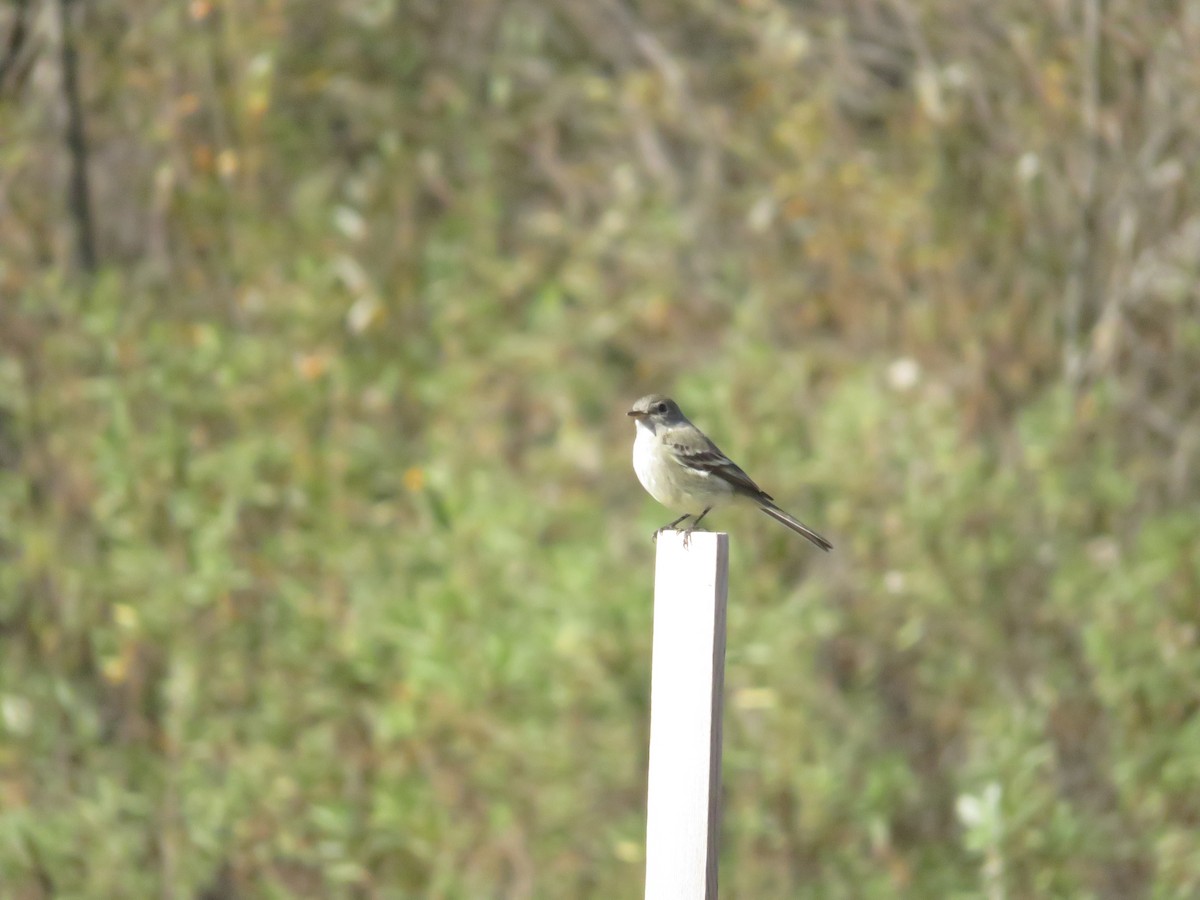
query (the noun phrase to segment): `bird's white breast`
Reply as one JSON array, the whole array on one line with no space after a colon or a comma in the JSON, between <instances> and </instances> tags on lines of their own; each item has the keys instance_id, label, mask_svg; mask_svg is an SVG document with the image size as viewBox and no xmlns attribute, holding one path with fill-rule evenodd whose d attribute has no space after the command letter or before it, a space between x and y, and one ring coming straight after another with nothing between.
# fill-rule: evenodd
<instances>
[{"instance_id":1,"label":"bird's white breast","mask_svg":"<svg viewBox=\"0 0 1200 900\"><path fill-rule=\"evenodd\" d=\"M704 502L704 495L713 491L709 476L686 468L675 460L649 425L638 420L632 458L635 472L641 484L652 497L667 508L680 513L698 514L714 503Z\"/></svg>"}]
</instances>

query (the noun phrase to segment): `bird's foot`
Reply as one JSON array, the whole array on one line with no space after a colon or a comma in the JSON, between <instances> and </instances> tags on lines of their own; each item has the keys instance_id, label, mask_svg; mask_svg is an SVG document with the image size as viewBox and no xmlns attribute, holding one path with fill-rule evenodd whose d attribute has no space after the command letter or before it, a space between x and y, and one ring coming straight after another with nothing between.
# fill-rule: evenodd
<instances>
[{"instance_id":1,"label":"bird's foot","mask_svg":"<svg viewBox=\"0 0 1200 900\"><path fill-rule=\"evenodd\" d=\"M686 549L689 545L691 536L693 532L700 528L700 524L707 514L711 511L712 507L710 506L705 508L701 514L695 518L688 528L683 531L683 547Z\"/></svg>"},{"instance_id":2,"label":"bird's foot","mask_svg":"<svg viewBox=\"0 0 1200 900\"><path fill-rule=\"evenodd\" d=\"M686 514L654 531L652 535L652 542L656 543L659 535L665 531L679 531L677 526L684 520L692 517L691 514ZM685 537L685 547L687 546Z\"/></svg>"},{"instance_id":3,"label":"bird's foot","mask_svg":"<svg viewBox=\"0 0 1200 900\"><path fill-rule=\"evenodd\" d=\"M708 531L703 528L698 528L694 525L690 527L681 529L670 524L668 524L652 532L652 542L656 543L659 535L664 532L669 531L682 534L682 544L685 549L689 546L691 535L696 531Z\"/></svg>"}]
</instances>

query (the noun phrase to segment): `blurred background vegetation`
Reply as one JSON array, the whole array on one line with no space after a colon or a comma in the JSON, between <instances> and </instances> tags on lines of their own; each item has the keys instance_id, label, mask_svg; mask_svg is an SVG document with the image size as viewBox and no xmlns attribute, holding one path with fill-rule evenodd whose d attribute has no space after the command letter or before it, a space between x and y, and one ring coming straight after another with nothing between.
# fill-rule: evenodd
<instances>
[{"instance_id":1,"label":"blurred background vegetation","mask_svg":"<svg viewBox=\"0 0 1200 900\"><path fill-rule=\"evenodd\" d=\"M828 557L752 512L716 517L733 534L724 778L722 885L726 897L1192 897L1200 895L1200 167L1200 4L1193 0L608 0L6 0L0 8L0 895L7 897L623 898L641 896L654 527L667 519L634 481L628 403L649 390L666 390L787 507L835 542Z\"/></svg>"}]
</instances>

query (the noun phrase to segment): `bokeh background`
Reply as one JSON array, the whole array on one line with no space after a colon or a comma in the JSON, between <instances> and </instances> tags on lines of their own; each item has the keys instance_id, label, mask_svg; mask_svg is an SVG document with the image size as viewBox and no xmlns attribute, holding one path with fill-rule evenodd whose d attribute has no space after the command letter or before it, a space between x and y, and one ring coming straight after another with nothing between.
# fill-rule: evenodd
<instances>
[{"instance_id":1,"label":"bokeh background","mask_svg":"<svg viewBox=\"0 0 1200 900\"><path fill-rule=\"evenodd\" d=\"M722 844L722 889L728 898L1200 897L1200 3L1187 0L10 0L0 5L0 893L5 897L625 898L641 896L654 528L668 518L638 487L629 465L631 400L664 389L787 507L836 543L828 557L751 510L716 517L732 539Z\"/></svg>"}]
</instances>

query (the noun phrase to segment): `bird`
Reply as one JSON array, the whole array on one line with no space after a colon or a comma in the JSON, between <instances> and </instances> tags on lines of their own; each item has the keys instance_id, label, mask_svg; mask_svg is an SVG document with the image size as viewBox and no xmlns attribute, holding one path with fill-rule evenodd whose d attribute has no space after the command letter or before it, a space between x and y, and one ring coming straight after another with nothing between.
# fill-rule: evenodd
<instances>
[{"instance_id":1,"label":"bird","mask_svg":"<svg viewBox=\"0 0 1200 900\"><path fill-rule=\"evenodd\" d=\"M833 544L785 511L685 416L676 402L664 394L652 393L637 400L627 414L635 420L635 437L632 456L634 470L641 484L652 497L667 508L682 515L656 531L653 537L668 529L678 531L681 522L693 520L684 531L684 544L710 511L732 502L749 502L769 516L802 536L824 551L832 550Z\"/></svg>"}]
</instances>

